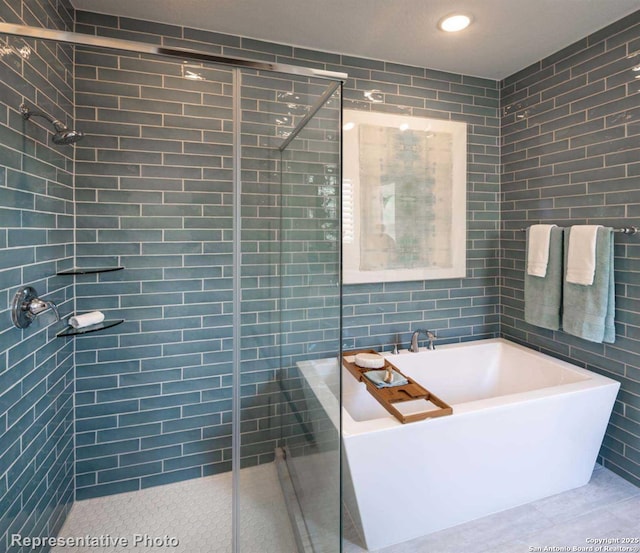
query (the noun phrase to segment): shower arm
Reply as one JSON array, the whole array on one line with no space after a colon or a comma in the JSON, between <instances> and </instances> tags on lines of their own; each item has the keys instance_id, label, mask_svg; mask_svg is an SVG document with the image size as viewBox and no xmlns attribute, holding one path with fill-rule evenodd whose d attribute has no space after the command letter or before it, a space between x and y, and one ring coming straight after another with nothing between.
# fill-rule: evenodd
<instances>
[{"instance_id":1,"label":"shower arm","mask_svg":"<svg viewBox=\"0 0 640 553\"><path fill-rule=\"evenodd\" d=\"M45 119L51 123L54 127L57 132L63 132L69 129L67 126L59 120L55 119L46 113L41 111L33 110L29 109L25 104L21 104L20 111L24 120L28 120L33 116L41 117Z\"/></svg>"}]
</instances>

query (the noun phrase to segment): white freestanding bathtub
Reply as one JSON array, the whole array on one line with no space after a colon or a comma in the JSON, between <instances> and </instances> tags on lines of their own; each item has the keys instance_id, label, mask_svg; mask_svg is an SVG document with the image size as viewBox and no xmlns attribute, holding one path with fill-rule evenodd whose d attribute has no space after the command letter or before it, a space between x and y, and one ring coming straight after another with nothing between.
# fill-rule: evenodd
<instances>
[{"instance_id":1,"label":"white freestanding bathtub","mask_svg":"<svg viewBox=\"0 0 640 553\"><path fill-rule=\"evenodd\" d=\"M389 361L453 407L453 415L402 424L386 411L345 368L342 375L342 427L344 462L343 495L347 508L370 550L385 547L586 484L590 478L619 387L619 382L501 339L495 339L439 347L434 351L388 355ZM337 385L327 376L336 373L334 360L310 363L302 372L330 411L335 411Z\"/></svg>"}]
</instances>

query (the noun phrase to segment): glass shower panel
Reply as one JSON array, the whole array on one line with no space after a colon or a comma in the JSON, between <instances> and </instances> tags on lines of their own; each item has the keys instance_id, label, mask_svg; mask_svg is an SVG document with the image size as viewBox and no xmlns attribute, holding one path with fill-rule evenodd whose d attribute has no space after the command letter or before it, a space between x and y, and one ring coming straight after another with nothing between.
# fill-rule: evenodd
<instances>
[{"instance_id":1,"label":"glass shower panel","mask_svg":"<svg viewBox=\"0 0 640 553\"><path fill-rule=\"evenodd\" d=\"M338 386L337 359L340 348L340 227L339 223L340 119L340 93L331 96L282 153L279 147L327 91L328 81L246 70L242 71L242 143L241 294L242 318L240 348L241 420L239 494L239 551L335 553L340 550L340 486ZM323 406L300 372L309 365L314 370L328 369L335 383L333 403ZM251 529L261 525L266 526L259 542L251 542ZM260 507L251 515L245 511L252 505Z\"/></svg>"},{"instance_id":2,"label":"glass shower panel","mask_svg":"<svg viewBox=\"0 0 640 553\"><path fill-rule=\"evenodd\" d=\"M283 324L281 333L284 371L279 374L279 381L284 398L281 414L282 446L285 465L290 476L307 534L306 550L318 553L340 552L340 445L339 366L341 309L340 266L340 241L341 97L338 89L282 153L281 169L282 183L282 272ZM291 347L303 343L300 351Z\"/></svg>"},{"instance_id":3,"label":"glass shower panel","mask_svg":"<svg viewBox=\"0 0 640 553\"><path fill-rule=\"evenodd\" d=\"M338 190L340 159L340 99L334 95L282 154L278 148L327 88L327 80L172 60L157 55L31 39L0 37L0 291L7 306L20 285L36 285L38 292L59 304L62 322L45 314L26 330L14 329L7 312L0 334L0 444L0 549L10 551L7 535L142 537L137 549L166 535L184 551L292 553L311 545L317 553L339 550L339 477L337 408L330 415L300 373L306 362L322 367L339 352L340 319ZM58 337L70 315L97 310L120 325L74 337ZM48 113L85 136L73 145L53 144L47 119L23 119L19 104ZM234 311L234 243L241 244L240 311ZM284 495L295 508L294 521L304 531L299 539L292 530ZM233 459L233 423L239 428L239 458ZM234 422L233 389L239 385L239 418ZM236 205L235 168L240 167L241 202ZM240 373L233 372L235 351L239 352ZM233 511L238 515L234 544Z\"/></svg>"}]
</instances>

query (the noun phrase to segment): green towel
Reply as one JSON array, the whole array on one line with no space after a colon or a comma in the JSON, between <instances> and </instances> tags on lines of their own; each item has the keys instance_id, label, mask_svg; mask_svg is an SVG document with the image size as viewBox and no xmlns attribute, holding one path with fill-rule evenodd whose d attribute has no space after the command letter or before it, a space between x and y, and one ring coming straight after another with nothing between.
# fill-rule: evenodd
<instances>
[{"instance_id":1,"label":"green towel","mask_svg":"<svg viewBox=\"0 0 640 553\"><path fill-rule=\"evenodd\" d=\"M524 290L525 305L524 312L526 322L533 325L552 330L558 330L560 326L560 311L562 303L562 291L563 229L554 226L550 231L549 255L546 273L545 277L529 275L527 264L528 252L525 252L525 267ZM526 242L529 243L529 230L527 229Z\"/></svg>"},{"instance_id":2,"label":"green towel","mask_svg":"<svg viewBox=\"0 0 640 553\"><path fill-rule=\"evenodd\" d=\"M615 343L615 326L614 322L615 302L614 269L614 251L613 228L602 227L597 230L596 245L596 259L593 285L588 286L571 283L564 281L563 331L586 340L600 343L604 342ZM566 228L565 233L565 260L567 255L571 228Z\"/></svg>"}]
</instances>

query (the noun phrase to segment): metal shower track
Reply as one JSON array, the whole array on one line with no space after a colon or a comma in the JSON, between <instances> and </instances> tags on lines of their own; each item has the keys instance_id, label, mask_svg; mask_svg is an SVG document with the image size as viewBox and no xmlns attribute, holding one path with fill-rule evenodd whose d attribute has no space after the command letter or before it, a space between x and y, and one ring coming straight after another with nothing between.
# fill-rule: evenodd
<instances>
[{"instance_id":1,"label":"metal shower track","mask_svg":"<svg viewBox=\"0 0 640 553\"><path fill-rule=\"evenodd\" d=\"M134 41L96 36L80 33L63 31L4 23L0 23L0 33L7 35L57 41L74 45L84 46L99 47L143 54L153 54L171 58L178 58L184 61L193 61L206 62L256 70L266 70L285 74L319 78L337 81L344 80L349 76L345 73L329 71L291 65L215 55L203 51L179 48L170 48Z\"/></svg>"}]
</instances>

